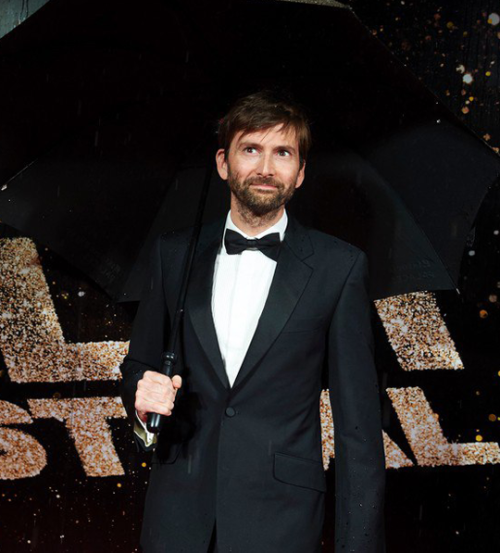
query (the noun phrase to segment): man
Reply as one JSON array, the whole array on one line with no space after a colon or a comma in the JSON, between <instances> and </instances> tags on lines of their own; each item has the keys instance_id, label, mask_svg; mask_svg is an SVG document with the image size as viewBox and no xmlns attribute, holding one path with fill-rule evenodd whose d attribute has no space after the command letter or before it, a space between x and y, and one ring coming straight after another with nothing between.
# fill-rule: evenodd
<instances>
[{"instance_id":1,"label":"man","mask_svg":"<svg viewBox=\"0 0 500 553\"><path fill-rule=\"evenodd\" d=\"M304 179L310 133L306 118L297 105L266 90L240 99L221 121L216 159L219 175L229 183L231 202L227 219L203 226L188 290L179 349L178 373L171 379L157 372L176 303L189 230L162 235L156 241L151 262L151 278L146 287L134 323L129 352L122 365L121 397L135 428L136 440L144 449L154 448L141 540L145 553L206 553L315 553L320 552L326 487L323 465L319 405L323 370L328 377L335 432L336 552L381 553L385 550L383 519L385 468L377 377L374 364L366 254L357 248L337 238L304 227L286 213L285 206ZM167 415L167 423L157 439L144 427L149 411Z\"/></svg>"}]
</instances>

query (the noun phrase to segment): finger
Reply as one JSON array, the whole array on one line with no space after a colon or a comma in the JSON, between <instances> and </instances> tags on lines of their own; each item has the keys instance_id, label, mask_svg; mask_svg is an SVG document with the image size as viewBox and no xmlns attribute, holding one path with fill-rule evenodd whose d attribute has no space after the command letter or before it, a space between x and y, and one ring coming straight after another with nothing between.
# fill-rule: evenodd
<instances>
[{"instance_id":1,"label":"finger","mask_svg":"<svg viewBox=\"0 0 500 553\"><path fill-rule=\"evenodd\" d=\"M161 403L174 402L175 398L175 393L169 390L153 391L147 390L142 388L140 389L138 388L136 392L136 400L138 399L144 401L152 401Z\"/></svg>"},{"instance_id":2,"label":"finger","mask_svg":"<svg viewBox=\"0 0 500 553\"><path fill-rule=\"evenodd\" d=\"M163 374L159 373L155 371L145 371L143 378L146 382L154 382L160 384L166 385L172 388L172 382L171 378Z\"/></svg>"},{"instance_id":3,"label":"finger","mask_svg":"<svg viewBox=\"0 0 500 553\"><path fill-rule=\"evenodd\" d=\"M175 398L176 397L170 397L165 395L147 394L139 393L136 394L136 401L147 403L153 402L163 404L173 403Z\"/></svg>"},{"instance_id":4,"label":"finger","mask_svg":"<svg viewBox=\"0 0 500 553\"><path fill-rule=\"evenodd\" d=\"M139 398L136 402L135 407L138 413L146 413L146 415L151 412L160 414L170 416L173 410L174 406L173 402L159 402L150 400L146 400Z\"/></svg>"},{"instance_id":5,"label":"finger","mask_svg":"<svg viewBox=\"0 0 500 553\"><path fill-rule=\"evenodd\" d=\"M137 385L137 390L141 390L142 392L149 393L153 393L160 394L164 393L169 395L173 395L174 391L173 386L168 386L163 383L159 383L146 380L140 380Z\"/></svg>"},{"instance_id":6,"label":"finger","mask_svg":"<svg viewBox=\"0 0 500 553\"><path fill-rule=\"evenodd\" d=\"M182 377L179 375L174 375L172 378L172 383L174 387L174 388L178 389L181 388L182 384Z\"/></svg>"},{"instance_id":7,"label":"finger","mask_svg":"<svg viewBox=\"0 0 500 553\"><path fill-rule=\"evenodd\" d=\"M173 392L164 390L160 392L151 391L143 389L138 388L135 395L136 400L145 401L151 401L161 403L174 402L175 398L175 394Z\"/></svg>"}]
</instances>

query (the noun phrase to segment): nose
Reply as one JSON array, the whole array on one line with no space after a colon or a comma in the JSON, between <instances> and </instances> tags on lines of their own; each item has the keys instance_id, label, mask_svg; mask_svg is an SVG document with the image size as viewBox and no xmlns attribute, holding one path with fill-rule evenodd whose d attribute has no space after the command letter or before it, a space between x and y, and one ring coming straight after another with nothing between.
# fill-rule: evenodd
<instances>
[{"instance_id":1,"label":"nose","mask_svg":"<svg viewBox=\"0 0 500 553\"><path fill-rule=\"evenodd\" d=\"M257 169L257 174L262 177L269 177L275 174L274 162L273 160L272 153L263 153L260 158L259 163Z\"/></svg>"}]
</instances>

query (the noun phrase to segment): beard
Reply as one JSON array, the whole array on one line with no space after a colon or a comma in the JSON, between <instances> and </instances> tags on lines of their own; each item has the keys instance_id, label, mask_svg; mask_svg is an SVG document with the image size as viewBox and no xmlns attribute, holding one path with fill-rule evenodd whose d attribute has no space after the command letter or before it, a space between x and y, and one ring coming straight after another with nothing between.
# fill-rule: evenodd
<instances>
[{"instance_id":1,"label":"beard","mask_svg":"<svg viewBox=\"0 0 500 553\"><path fill-rule=\"evenodd\" d=\"M287 186L283 182L273 178L266 178L256 177L248 178L242 181L235 175L231 171L228 166L228 184L230 189L241 205L257 217L263 217L275 211L290 201L296 191L295 183L291 183ZM274 189L264 190L263 189L257 190L251 187L258 184L267 185L271 185L275 187Z\"/></svg>"}]
</instances>

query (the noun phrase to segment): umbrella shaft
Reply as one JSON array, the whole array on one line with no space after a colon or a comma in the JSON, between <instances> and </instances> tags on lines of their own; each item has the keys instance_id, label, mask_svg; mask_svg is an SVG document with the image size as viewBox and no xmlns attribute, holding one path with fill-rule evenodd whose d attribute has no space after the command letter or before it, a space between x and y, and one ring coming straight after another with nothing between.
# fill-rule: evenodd
<instances>
[{"instance_id":1,"label":"umbrella shaft","mask_svg":"<svg viewBox=\"0 0 500 553\"><path fill-rule=\"evenodd\" d=\"M148 413L147 427L149 432L156 434L160 432L163 426L165 420L165 416L157 413ZM162 368L161 372L167 376L171 378L174 372L174 367L177 357L174 352L168 351L163 353L162 357L163 361Z\"/></svg>"}]
</instances>

